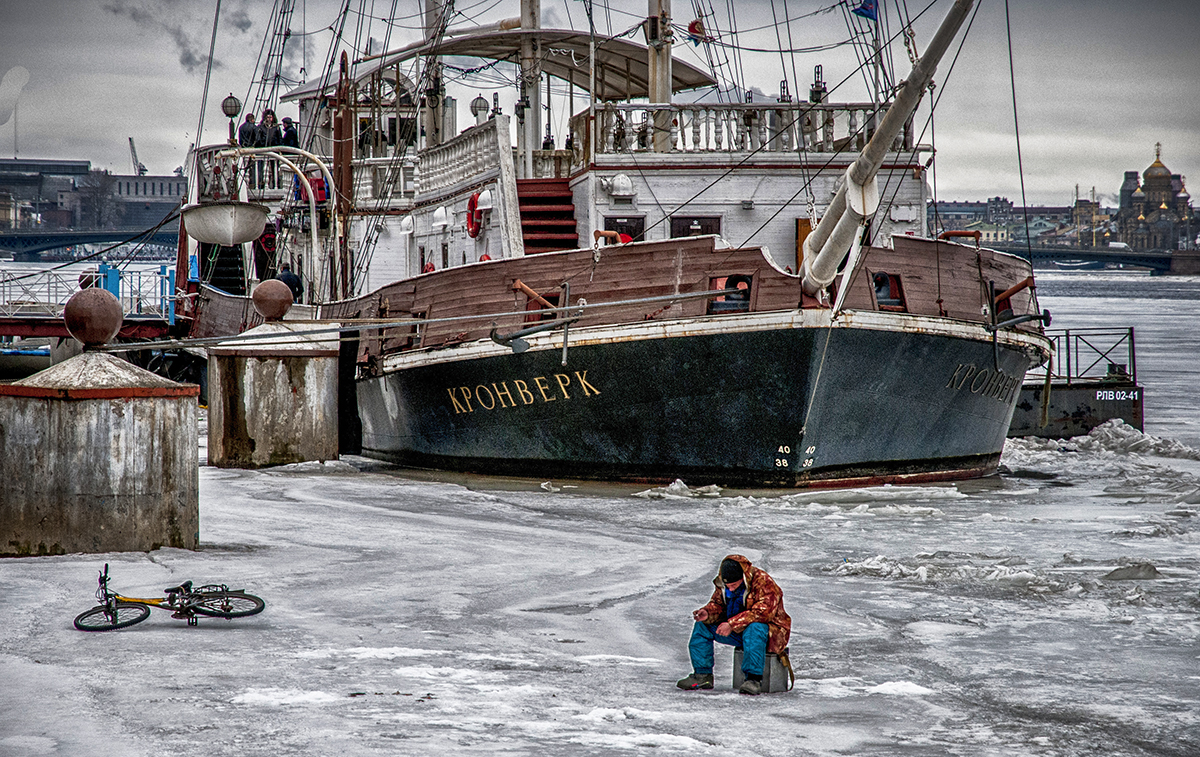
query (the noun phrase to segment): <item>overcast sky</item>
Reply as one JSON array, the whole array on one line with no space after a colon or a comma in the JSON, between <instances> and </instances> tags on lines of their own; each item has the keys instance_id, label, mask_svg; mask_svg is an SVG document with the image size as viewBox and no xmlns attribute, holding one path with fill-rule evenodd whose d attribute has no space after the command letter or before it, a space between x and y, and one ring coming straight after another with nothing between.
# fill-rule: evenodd
<instances>
[{"instance_id":1,"label":"overcast sky","mask_svg":"<svg viewBox=\"0 0 1200 757\"><path fill-rule=\"evenodd\" d=\"M1010 0L1018 109L1027 196L1031 203L1067 204L1076 188L1111 199L1127 170L1144 170L1154 158L1154 143L1162 142L1164 163L1174 172L1200 177L1200 4L1194 0ZM154 173L169 173L183 162L199 120L215 0L1 0L0 33L0 157L83 159L120 174L132 171L127 138L134 137L140 160ZM1001 194L1019 202L1021 192L1015 146L1003 0L983 0L959 61L950 72L951 50L937 72L945 94L936 111L937 193L941 199L980 199ZM272 6L265 0L223 0L202 141L219 142L226 127L219 103L230 91L245 99ZM853 77L831 100L860 100L866 91L849 47L781 59L778 54L744 53L746 85L777 94L784 66L799 73L792 92L806 93L814 64L822 64L829 85ZM339 1L297 0L288 50L293 74L306 62L308 79L318 77L331 35L320 30L333 23ZM841 10L794 21L791 45L798 48L842 41L848 34ZM457 26L475 20L484 23L517 15L515 0L459 0ZM587 29L583 3L579 0L542 0L543 26ZM645 15L645 2L633 0L595 9L599 28L621 32ZM515 91L494 84L499 72L451 89L461 104L460 126L467 125L466 103L476 94L498 90L509 114ZM416 39L418 0L399 0L388 48ZM770 23L773 5L767 0L745 0L736 4L739 30ZM917 45L923 50L950 1L941 0L915 24ZM831 4L826 0L775 0L774 14L798 17ZM778 47L774 29L740 33L737 42L746 47ZM388 28L376 19L362 39L372 38L378 51ZM700 63L704 49L678 44L677 57ZM675 1L675 21L685 25L692 19L692 4ZM381 17L392 3L366 0L362 4ZM908 0L909 15L917 15L929 0ZM909 68L901 48L896 53L902 77ZM296 114L285 105L279 116ZM715 26L729 26L722 14Z\"/></svg>"}]
</instances>

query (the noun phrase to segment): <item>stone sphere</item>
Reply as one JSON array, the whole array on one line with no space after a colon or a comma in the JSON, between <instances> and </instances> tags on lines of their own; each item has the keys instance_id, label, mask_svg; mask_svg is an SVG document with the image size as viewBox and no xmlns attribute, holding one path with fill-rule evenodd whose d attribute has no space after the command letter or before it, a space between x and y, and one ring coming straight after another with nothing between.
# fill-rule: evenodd
<instances>
[{"instance_id":1,"label":"stone sphere","mask_svg":"<svg viewBox=\"0 0 1200 757\"><path fill-rule=\"evenodd\" d=\"M256 286L252 293L252 300L255 308L266 321L281 321L291 307L293 302L291 290L284 282L276 279L269 279L262 282Z\"/></svg>"},{"instance_id":2,"label":"stone sphere","mask_svg":"<svg viewBox=\"0 0 1200 757\"><path fill-rule=\"evenodd\" d=\"M98 288L88 288L75 293L66 303L63 314L66 328L71 335L85 346L101 345L110 342L119 332L123 322L123 310L117 298L109 291Z\"/></svg>"}]
</instances>

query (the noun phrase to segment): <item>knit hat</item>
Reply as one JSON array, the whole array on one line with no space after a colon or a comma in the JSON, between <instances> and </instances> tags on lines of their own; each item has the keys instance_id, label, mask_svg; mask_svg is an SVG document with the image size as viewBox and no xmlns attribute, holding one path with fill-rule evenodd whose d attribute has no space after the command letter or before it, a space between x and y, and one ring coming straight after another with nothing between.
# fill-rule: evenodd
<instances>
[{"instance_id":1,"label":"knit hat","mask_svg":"<svg viewBox=\"0 0 1200 757\"><path fill-rule=\"evenodd\" d=\"M720 575L723 582L727 584L736 582L743 579L743 571L741 566L737 561L730 559L726 559L722 561L720 568Z\"/></svg>"}]
</instances>

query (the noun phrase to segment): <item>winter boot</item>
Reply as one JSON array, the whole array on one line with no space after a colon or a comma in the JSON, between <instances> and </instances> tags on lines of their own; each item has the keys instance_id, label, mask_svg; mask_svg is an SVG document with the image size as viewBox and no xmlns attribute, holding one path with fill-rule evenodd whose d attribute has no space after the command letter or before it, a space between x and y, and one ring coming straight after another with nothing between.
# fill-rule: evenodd
<instances>
[{"instance_id":1,"label":"winter boot","mask_svg":"<svg viewBox=\"0 0 1200 757\"><path fill-rule=\"evenodd\" d=\"M747 678L738 689L741 694L752 695L759 695L762 691L762 680L754 680Z\"/></svg>"},{"instance_id":2,"label":"winter boot","mask_svg":"<svg viewBox=\"0 0 1200 757\"><path fill-rule=\"evenodd\" d=\"M703 674L693 673L677 682L677 687L684 690L713 689L714 683L714 679L713 674Z\"/></svg>"}]
</instances>

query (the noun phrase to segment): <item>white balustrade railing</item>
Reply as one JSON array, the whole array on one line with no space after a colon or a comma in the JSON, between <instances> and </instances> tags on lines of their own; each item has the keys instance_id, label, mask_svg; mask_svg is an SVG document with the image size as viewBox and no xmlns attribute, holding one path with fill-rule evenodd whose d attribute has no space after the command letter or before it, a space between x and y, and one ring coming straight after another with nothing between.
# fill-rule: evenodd
<instances>
[{"instance_id":1,"label":"white balustrade railing","mask_svg":"<svg viewBox=\"0 0 1200 757\"><path fill-rule=\"evenodd\" d=\"M502 119L491 119L483 124L471 128L442 144L420 151L419 191L423 194L435 192L478 177L491 169L499 170L501 139L507 147L509 136L507 132L500 134L496 124Z\"/></svg>"},{"instance_id":2,"label":"white balustrade railing","mask_svg":"<svg viewBox=\"0 0 1200 757\"><path fill-rule=\"evenodd\" d=\"M877 107L870 103L836 104L799 102L794 103L740 104L701 103L645 104L604 103L596 107L596 150L598 154L665 152L677 153L752 152L787 153L801 150L820 153L861 150L873 133L875 125L887 111L887 105ZM577 166L587 159L588 141L586 113L570 119ZM911 121L891 147L895 150L913 149ZM668 132L657 150L654 139L656 126Z\"/></svg>"}]
</instances>

